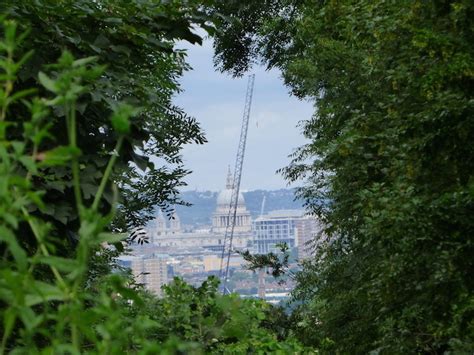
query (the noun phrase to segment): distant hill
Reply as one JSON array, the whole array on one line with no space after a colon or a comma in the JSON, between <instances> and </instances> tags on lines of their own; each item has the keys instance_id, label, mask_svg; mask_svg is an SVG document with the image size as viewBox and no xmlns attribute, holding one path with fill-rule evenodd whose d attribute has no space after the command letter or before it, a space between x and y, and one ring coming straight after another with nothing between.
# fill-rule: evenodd
<instances>
[{"instance_id":1,"label":"distant hill","mask_svg":"<svg viewBox=\"0 0 474 355\"><path fill-rule=\"evenodd\" d=\"M182 224L191 225L207 225L211 224L211 216L215 209L218 192L208 191L186 191L181 193L183 200L192 204L190 207L182 206L177 206L176 211L180 218ZM258 190L243 192L244 197L247 208L253 217L257 217L260 213L263 196L266 195L265 212L283 209L302 209L302 201L294 201L294 189L280 189L278 190Z\"/></svg>"}]
</instances>

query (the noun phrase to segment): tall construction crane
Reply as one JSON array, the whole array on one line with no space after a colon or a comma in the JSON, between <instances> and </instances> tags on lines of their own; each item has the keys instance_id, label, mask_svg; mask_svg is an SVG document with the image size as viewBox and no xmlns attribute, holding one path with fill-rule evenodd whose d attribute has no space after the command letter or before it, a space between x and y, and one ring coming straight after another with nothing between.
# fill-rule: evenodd
<instances>
[{"instance_id":1,"label":"tall construction crane","mask_svg":"<svg viewBox=\"0 0 474 355\"><path fill-rule=\"evenodd\" d=\"M242 172L243 163L245 152L250 113L254 85L255 75L253 74L249 76L244 110L241 130L235 165L233 182L232 183L232 192L227 221L226 229L224 237L220 268L220 277L222 284L224 294L228 293L227 284L228 278L230 257L232 252L232 243L236 221L236 217Z\"/></svg>"}]
</instances>

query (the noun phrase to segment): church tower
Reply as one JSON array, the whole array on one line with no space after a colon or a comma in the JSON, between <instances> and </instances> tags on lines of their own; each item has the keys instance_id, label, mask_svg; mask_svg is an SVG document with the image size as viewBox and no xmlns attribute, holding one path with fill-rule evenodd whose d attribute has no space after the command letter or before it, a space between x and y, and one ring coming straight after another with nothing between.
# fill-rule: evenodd
<instances>
[{"instance_id":1,"label":"church tower","mask_svg":"<svg viewBox=\"0 0 474 355\"><path fill-rule=\"evenodd\" d=\"M178 233L181 231L181 227L180 220L175 210L173 213L170 222L170 232L173 234Z\"/></svg>"},{"instance_id":2,"label":"church tower","mask_svg":"<svg viewBox=\"0 0 474 355\"><path fill-rule=\"evenodd\" d=\"M156 220L156 230L160 232L164 232L166 229L166 221L161 210L160 209L158 216Z\"/></svg>"},{"instance_id":3,"label":"church tower","mask_svg":"<svg viewBox=\"0 0 474 355\"><path fill-rule=\"evenodd\" d=\"M154 233L152 233L153 238L154 240L152 241L156 241L156 239L161 237L165 235L166 233L166 221L161 210L159 210L158 215L155 221L155 228Z\"/></svg>"}]
</instances>

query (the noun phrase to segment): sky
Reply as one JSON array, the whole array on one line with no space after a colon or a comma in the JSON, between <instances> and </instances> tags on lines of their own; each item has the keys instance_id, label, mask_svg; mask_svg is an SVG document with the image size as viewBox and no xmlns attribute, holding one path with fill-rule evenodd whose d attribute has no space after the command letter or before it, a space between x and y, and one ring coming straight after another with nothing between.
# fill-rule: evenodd
<instances>
[{"instance_id":1,"label":"sky","mask_svg":"<svg viewBox=\"0 0 474 355\"><path fill-rule=\"evenodd\" d=\"M211 40L206 40L202 46L194 46L183 43L179 47L188 49L188 61L194 70L186 72L181 80L181 84L184 91L176 96L174 102L182 108L187 114L196 118L201 125L208 141L205 145L186 145L183 151L185 167L193 171L185 180L189 185L182 190L217 191L224 188L228 166L234 167L240 134L248 76L235 79L228 75L215 71L213 64L213 50ZM301 130L297 125L299 121L309 119L313 111L312 103L299 100L289 94L277 70L267 71L260 66L251 71L256 75L241 183L241 191L261 189L273 190L287 187L287 183L280 174L276 174L276 170L287 165L291 159L287 157L297 147L305 143Z\"/></svg>"}]
</instances>

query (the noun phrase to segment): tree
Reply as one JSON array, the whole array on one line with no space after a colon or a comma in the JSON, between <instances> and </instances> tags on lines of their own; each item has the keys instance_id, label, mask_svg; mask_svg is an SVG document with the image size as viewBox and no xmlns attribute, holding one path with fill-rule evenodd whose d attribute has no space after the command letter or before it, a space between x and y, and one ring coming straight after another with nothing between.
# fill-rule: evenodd
<instances>
[{"instance_id":1,"label":"tree","mask_svg":"<svg viewBox=\"0 0 474 355\"><path fill-rule=\"evenodd\" d=\"M159 4L152 1L129 2L123 1L7 1L0 3L0 132L0 186L0 275L1 353L14 348L18 350L53 349L65 352L78 352L90 342L98 348L111 346L105 332L100 335L92 327L100 323L105 329L124 328L129 324L129 331L147 328L139 320L121 320L115 295L122 294L139 304L140 299L127 285L128 280L112 274L103 275L105 280L94 293L82 287L95 277L91 269L104 242L113 243L122 239L121 235L108 235L103 230L122 230L131 225L144 223L150 217L154 204L163 207L180 202L176 190L187 171L182 165L180 151L183 144L205 142L198 124L172 104L172 95L180 90L176 80L187 67L184 54L173 47L180 38L198 44L201 39L190 30L193 25L207 27L196 3L188 2L186 7L176 3ZM154 154L165 163L161 166L153 164L142 154ZM120 214L113 220L118 194L120 199ZM125 343L122 348L131 349L138 343Z\"/></svg>"},{"instance_id":2,"label":"tree","mask_svg":"<svg viewBox=\"0 0 474 355\"><path fill-rule=\"evenodd\" d=\"M11 1L2 1L0 11L11 19L18 19L21 30L31 31L17 50L24 52L33 50L31 59L19 70L16 89L35 88L43 95L44 89L38 86L37 74L41 70L54 77L55 71L47 66L55 62L66 48L76 58L95 56L98 63L105 65L101 78L92 85L90 92L82 96L76 107L78 127L78 146L82 153L80 158L81 190L84 200L90 204L97 190L104 166L115 146L116 134L108 119L120 100L141 109L131 120L131 132L124 141L113 172L114 180L119 189L120 199L119 212L113 225L116 230L123 231L132 226L142 225L153 216L155 205L167 211L170 205L182 203L176 189L183 184L182 179L189 171L183 166L180 154L181 147L188 143L204 143L205 139L197 122L172 103L172 96L180 91L178 79L189 68L185 61L185 52L174 49L176 41L185 40L199 45L202 38L191 31L193 26L208 28L207 19L198 9L200 2L189 1L184 5L174 2L141 1L137 2L119 1ZM77 231L77 215L73 212L74 200L70 182L57 182L56 176L70 176L70 171L61 167L45 169L43 178L34 180L38 187L46 191L44 212L54 223L59 235L66 236L74 243ZM49 145L45 145L44 149L65 142L64 112L59 109L51 113ZM9 106L9 113L20 123L29 113L19 104ZM100 203L102 211L108 212L113 196L113 190L107 184L106 199ZM155 164L149 159L152 155L161 163Z\"/></svg>"},{"instance_id":3,"label":"tree","mask_svg":"<svg viewBox=\"0 0 474 355\"><path fill-rule=\"evenodd\" d=\"M309 342L330 347L331 351L404 353L409 352L441 353L446 351L471 352L474 346L473 301L473 279L469 272L473 267L473 193L474 153L470 138L474 134L473 108L472 103L474 50L472 20L474 7L470 2L458 1L373 2L369 1L282 1L221 2L217 10L227 15L216 38L216 61L220 68L240 76L252 63L260 61L281 70L285 82L297 97L315 100L315 114L304 126L304 133L312 142L295 152L293 163L283 172L290 181L305 178L306 186L299 190L309 209L319 215L327 225L325 247L321 246L317 257L304 265L294 297L306 304L294 316L300 319L301 332Z\"/></svg>"}]
</instances>

